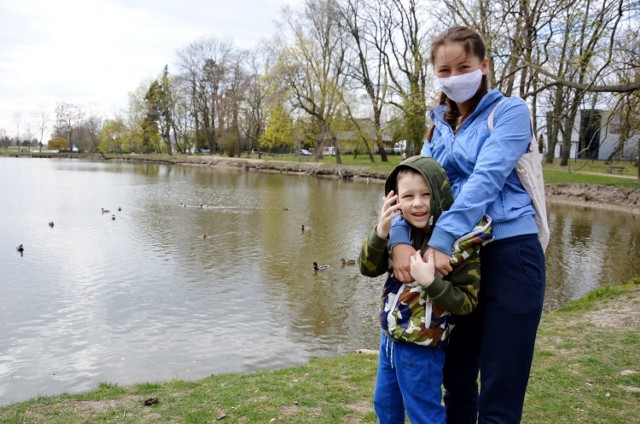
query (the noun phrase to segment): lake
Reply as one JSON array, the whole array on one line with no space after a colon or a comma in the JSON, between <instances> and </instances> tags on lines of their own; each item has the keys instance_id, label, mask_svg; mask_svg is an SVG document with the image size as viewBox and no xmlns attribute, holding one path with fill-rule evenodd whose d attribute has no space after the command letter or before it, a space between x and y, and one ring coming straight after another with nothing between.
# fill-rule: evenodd
<instances>
[{"instance_id":1,"label":"lake","mask_svg":"<svg viewBox=\"0 0 640 424\"><path fill-rule=\"evenodd\" d=\"M340 258L356 259L364 236L376 223L383 188L381 184L200 167L118 162L95 162L64 159L0 158L0 235L0 292L4 303L0 311L0 405L40 395L93 389L100 382L124 384L173 379L194 379L223 372L243 372L284 367L361 348L376 348L379 336L377 308L383 278L371 279L359 275L357 266L341 266ZM600 286L640 276L640 216L608 211L552 204L549 209L552 238L547 251L547 282L546 309L553 309ZM328 271L314 272L312 262L330 265ZM21 243L25 247L22 257L15 249Z\"/></svg>"}]
</instances>

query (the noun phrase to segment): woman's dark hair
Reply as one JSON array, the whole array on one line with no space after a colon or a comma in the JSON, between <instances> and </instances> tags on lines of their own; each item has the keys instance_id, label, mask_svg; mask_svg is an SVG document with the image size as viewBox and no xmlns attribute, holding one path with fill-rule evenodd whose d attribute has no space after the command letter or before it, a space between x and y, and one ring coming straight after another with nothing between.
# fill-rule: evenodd
<instances>
[{"instance_id":1,"label":"woman's dark hair","mask_svg":"<svg viewBox=\"0 0 640 424\"><path fill-rule=\"evenodd\" d=\"M431 63L434 64L437 50L441 47L449 43L461 43L467 55L471 54L483 61L486 55L486 49L483 40L478 32L470 28L462 26L455 26L443 31L432 40L431 49ZM445 119L455 131L461 114L456 103L450 99L441 91L439 104L446 104ZM488 91L488 84L486 75L483 75L479 89L471 99L471 106L468 112L469 115L474 111L481 99ZM427 132L426 139L431 140L436 125L432 125Z\"/></svg>"}]
</instances>

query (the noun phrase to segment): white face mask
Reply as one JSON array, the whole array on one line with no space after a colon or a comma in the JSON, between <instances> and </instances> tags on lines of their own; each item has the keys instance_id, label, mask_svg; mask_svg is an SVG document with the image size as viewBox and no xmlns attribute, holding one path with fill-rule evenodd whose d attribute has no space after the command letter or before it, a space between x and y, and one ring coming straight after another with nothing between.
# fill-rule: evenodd
<instances>
[{"instance_id":1,"label":"white face mask","mask_svg":"<svg viewBox=\"0 0 640 424\"><path fill-rule=\"evenodd\" d=\"M475 71L468 73L445 78L437 78L441 90L452 100L457 103L464 103L473 97L478 90L482 79L482 73L480 69L475 70Z\"/></svg>"}]
</instances>

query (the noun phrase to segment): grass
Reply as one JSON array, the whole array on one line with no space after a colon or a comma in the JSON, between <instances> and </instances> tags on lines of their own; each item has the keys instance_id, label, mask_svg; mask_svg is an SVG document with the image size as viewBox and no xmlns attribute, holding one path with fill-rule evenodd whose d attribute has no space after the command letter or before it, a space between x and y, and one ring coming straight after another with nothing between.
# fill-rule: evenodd
<instances>
[{"instance_id":1,"label":"grass","mask_svg":"<svg viewBox=\"0 0 640 424\"><path fill-rule=\"evenodd\" d=\"M247 423L376 423L372 401L377 359L375 355L353 353L332 358L311 360L308 364L272 371L265 371L248 374L221 374L194 381L174 381L141 384L125 387L103 383L91 392L38 398L0 408L0 423L90 423L110 422L133 423L203 423L222 422ZM579 422L602 423L622 423L637 422L640 409L640 277L624 284L599 289L559 310L544 314L540 328L522 423L572 423ZM145 407L144 400L158 398L158 403Z\"/></svg>"}]
</instances>

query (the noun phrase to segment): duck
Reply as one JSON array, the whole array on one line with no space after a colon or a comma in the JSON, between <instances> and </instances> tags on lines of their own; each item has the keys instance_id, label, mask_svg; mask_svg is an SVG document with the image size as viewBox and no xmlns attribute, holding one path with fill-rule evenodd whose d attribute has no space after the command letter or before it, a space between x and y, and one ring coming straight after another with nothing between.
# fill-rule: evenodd
<instances>
[{"instance_id":1,"label":"duck","mask_svg":"<svg viewBox=\"0 0 640 424\"><path fill-rule=\"evenodd\" d=\"M109 213L111 212L107 209L103 208L101 208L101 210L103 214L105 213Z\"/></svg>"},{"instance_id":2,"label":"duck","mask_svg":"<svg viewBox=\"0 0 640 424\"><path fill-rule=\"evenodd\" d=\"M118 207L118 211L120 212L122 210L121 207Z\"/></svg>"},{"instance_id":3,"label":"duck","mask_svg":"<svg viewBox=\"0 0 640 424\"><path fill-rule=\"evenodd\" d=\"M48 225L52 228L54 228L54 223L52 220Z\"/></svg>"},{"instance_id":4,"label":"duck","mask_svg":"<svg viewBox=\"0 0 640 424\"><path fill-rule=\"evenodd\" d=\"M15 249L22 255L24 251L23 244L21 244Z\"/></svg>"},{"instance_id":5,"label":"duck","mask_svg":"<svg viewBox=\"0 0 640 424\"><path fill-rule=\"evenodd\" d=\"M313 266L315 271L320 271L327 270L329 267L329 265L325 264L318 264L317 262L313 262Z\"/></svg>"},{"instance_id":6,"label":"duck","mask_svg":"<svg viewBox=\"0 0 640 424\"><path fill-rule=\"evenodd\" d=\"M341 258L342 266L349 265L355 265L356 263L356 261L352 259L347 259Z\"/></svg>"},{"instance_id":7,"label":"duck","mask_svg":"<svg viewBox=\"0 0 640 424\"><path fill-rule=\"evenodd\" d=\"M116 220L116 219L115 215L112 215L112 220Z\"/></svg>"},{"instance_id":8,"label":"duck","mask_svg":"<svg viewBox=\"0 0 640 424\"><path fill-rule=\"evenodd\" d=\"M283 205L282 210L283 211L289 211L289 208L288 207L284 207Z\"/></svg>"},{"instance_id":9,"label":"duck","mask_svg":"<svg viewBox=\"0 0 640 424\"><path fill-rule=\"evenodd\" d=\"M306 226L303 224L301 228L302 230L302 232L309 231L313 228Z\"/></svg>"}]
</instances>

